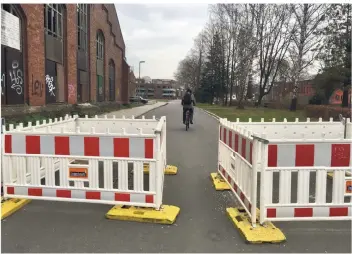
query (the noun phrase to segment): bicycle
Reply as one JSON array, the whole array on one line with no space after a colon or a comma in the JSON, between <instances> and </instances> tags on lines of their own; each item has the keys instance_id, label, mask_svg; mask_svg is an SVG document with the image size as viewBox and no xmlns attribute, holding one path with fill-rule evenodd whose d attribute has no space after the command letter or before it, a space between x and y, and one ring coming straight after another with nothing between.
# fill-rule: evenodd
<instances>
[{"instance_id":1,"label":"bicycle","mask_svg":"<svg viewBox=\"0 0 352 254\"><path fill-rule=\"evenodd\" d=\"M190 122L190 109L187 109L186 112L186 120L185 118L186 131L188 131Z\"/></svg>"}]
</instances>

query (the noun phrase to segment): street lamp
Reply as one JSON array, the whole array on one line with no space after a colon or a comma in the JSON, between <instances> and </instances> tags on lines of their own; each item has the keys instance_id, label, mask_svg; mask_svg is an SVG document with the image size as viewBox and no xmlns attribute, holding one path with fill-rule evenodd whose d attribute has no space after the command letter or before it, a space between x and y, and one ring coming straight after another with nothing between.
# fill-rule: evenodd
<instances>
[{"instance_id":1,"label":"street lamp","mask_svg":"<svg viewBox=\"0 0 352 254\"><path fill-rule=\"evenodd\" d=\"M141 80L140 76L141 70L141 64L146 62L144 61L139 61L139 80L138 85L139 83L138 87L139 95L140 93L140 84Z\"/></svg>"}]
</instances>

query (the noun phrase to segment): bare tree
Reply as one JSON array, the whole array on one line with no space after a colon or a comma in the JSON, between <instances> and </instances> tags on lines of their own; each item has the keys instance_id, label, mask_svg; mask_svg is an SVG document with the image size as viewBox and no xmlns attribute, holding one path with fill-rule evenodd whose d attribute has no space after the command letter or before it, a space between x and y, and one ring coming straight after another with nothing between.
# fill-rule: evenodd
<instances>
[{"instance_id":1,"label":"bare tree","mask_svg":"<svg viewBox=\"0 0 352 254\"><path fill-rule=\"evenodd\" d=\"M280 64L285 57L286 53L291 41L294 30L294 27L291 23L292 9L285 5L270 5L254 4L256 5L251 5L255 18L256 38L259 42L257 65L259 73L259 96L257 102L260 105L264 96L270 93L272 86L276 79Z\"/></svg>"},{"instance_id":2,"label":"bare tree","mask_svg":"<svg viewBox=\"0 0 352 254\"><path fill-rule=\"evenodd\" d=\"M289 53L293 66L293 85L294 83L293 93L290 110L295 112L297 105L297 100L298 88L297 84L300 80L302 72L303 71L312 64L318 53L318 51L313 51L322 40L323 36L318 36L316 32L319 27L323 22L327 11L326 5L320 4L292 4L291 8L295 18L296 24L296 28L293 34L291 47L289 49Z\"/></svg>"}]
</instances>

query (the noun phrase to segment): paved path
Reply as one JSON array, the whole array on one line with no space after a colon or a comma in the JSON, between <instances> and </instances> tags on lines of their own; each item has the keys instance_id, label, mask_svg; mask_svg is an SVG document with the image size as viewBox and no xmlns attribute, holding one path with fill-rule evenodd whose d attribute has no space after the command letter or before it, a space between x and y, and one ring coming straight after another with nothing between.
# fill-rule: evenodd
<instances>
[{"instance_id":1,"label":"paved path","mask_svg":"<svg viewBox=\"0 0 352 254\"><path fill-rule=\"evenodd\" d=\"M287 236L288 242L281 244L253 245L245 244L243 240L226 215L225 208L229 205L233 205L233 198L229 192L216 192L213 188L208 175L216 169L218 128L217 121L199 110L195 112L195 123L187 133L181 122L182 113L179 100L148 113L148 117L155 115L159 117L165 115L167 119L167 135L168 163L179 166L179 174L175 176L165 176L164 203L181 207L181 212L175 224L170 226L118 221L109 221L103 217L111 206L101 205L39 201L33 201L23 209L2 222L2 252L9 252L149 252L210 252L214 253L257 252L313 252L317 253L332 252L336 253L351 252L351 225L350 221L340 222L323 222L309 223L294 222L277 223Z\"/></svg>"},{"instance_id":2,"label":"paved path","mask_svg":"<svg viewBox=\"0 0 352 254\"><path fill-rule=\"evenodd\" d=\"M168 104L167 102L155 102L157 103L153 103L142 106L131 108L115 111L105 114L109 117L110 117L114 115L118 118L119 118L123 117L121 116L132 117L133 114L136 117L146 113L152 110Z\"/></svg>"}]
</instances>

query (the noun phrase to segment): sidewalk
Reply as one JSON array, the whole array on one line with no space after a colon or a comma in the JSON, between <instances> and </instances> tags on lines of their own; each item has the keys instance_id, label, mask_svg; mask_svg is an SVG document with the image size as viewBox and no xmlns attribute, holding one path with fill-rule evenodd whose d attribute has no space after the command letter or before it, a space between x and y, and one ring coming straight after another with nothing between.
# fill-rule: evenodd
<instances>
[{"instance_id":1,"label":"sidewalk","mask_svg":"<svg viewBox=\"0 0 352 254\"><path fill-rule=\"evenodd\" d=\"M138 117L152 110L168 104L167 102L157 102L153 104L149 104L137 107L115 111L105 114L109 117L111 117L115 114L116 118L120 118L123 116L124 116L131 119L132 115L137 118Z\"/></svg>"}]
</instances>

